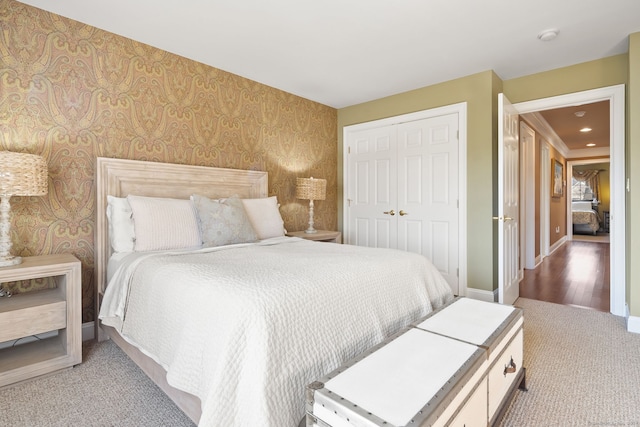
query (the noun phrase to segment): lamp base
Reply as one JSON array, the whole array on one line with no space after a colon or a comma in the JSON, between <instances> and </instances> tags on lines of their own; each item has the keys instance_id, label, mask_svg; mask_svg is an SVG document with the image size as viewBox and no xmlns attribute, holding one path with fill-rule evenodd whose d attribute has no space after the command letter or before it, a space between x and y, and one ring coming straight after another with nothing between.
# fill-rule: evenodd
<instances>
[{"instance_id":1,"label":"lamp base","mask_svg":"<svg viewBox=\"0 0 640 427\"><path fill-rule=\"evenodd\" d=\"M8 256L4 257L0 257L0 268L5 267L16 265L22 263L22 257L16 256Z\"/></svg>"},{"instance_id":2,"label":"lamp base","mask_svg":"<svg viewBox=\"0 0 640 427\"><path fill-rule=\"evenodd\" d=\"M313 228L309 228L303 232L306 232L304 233L310 234L317 233L317 230Z\"/></svg>"}]
</instances>

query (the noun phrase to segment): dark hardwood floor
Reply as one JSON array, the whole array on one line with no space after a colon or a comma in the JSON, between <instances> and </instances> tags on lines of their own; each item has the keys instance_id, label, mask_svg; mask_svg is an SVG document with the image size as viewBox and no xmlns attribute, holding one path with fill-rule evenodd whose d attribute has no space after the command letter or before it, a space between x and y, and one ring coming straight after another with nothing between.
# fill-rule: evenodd
<instances>
[{"instance_id":1,"label":"dark hardwood floor","mask_svg":"<svg viewBox=\"0 0 640 427\"><path fill-rule=\"evenodd\" d=\"M609 243L579 241L573 240L565 243L552 254L544 259L542 263L534 270L524 270L524 277L520 284L520 296L537 300L588 308L600 311L609 312L610 308L610 276L609 265L610 247Z\"/></svg>"}]
</instances>

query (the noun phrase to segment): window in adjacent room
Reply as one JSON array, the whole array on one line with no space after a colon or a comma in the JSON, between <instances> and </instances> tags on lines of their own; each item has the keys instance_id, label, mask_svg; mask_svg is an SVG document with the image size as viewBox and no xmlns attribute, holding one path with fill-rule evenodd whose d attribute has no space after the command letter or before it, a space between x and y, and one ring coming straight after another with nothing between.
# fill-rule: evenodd
<instances>
[{"instance_id":1,"label":"window in adjacent room","mask_svg":"<svg viewBox=\"0 0 640 427\"><path fill-rule=\"evenodd\" d=\"M579 180L574 177L572 180L572 185L571 189L572 193L572 200L578 201L594 200L594 193L588 181Z\"/></svg>"}]
</instances>

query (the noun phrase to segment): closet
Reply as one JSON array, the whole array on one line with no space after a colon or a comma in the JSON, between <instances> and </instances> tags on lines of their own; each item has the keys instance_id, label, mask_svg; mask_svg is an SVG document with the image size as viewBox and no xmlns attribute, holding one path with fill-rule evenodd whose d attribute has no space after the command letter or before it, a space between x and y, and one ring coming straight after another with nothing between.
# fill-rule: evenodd
<instances>
[{"instance_id":1,"label":"closet","mask_svg":"<svg viewBox=\"0 0 640 427\"><path fill-rule=\"evenodd\" d=\"M460 213L459 202L460 187L459 144L460 112L444 112L437 109L346 127L344 135L345 149L345 222L344 227L345 243L371 247L394 248L421 254L427 257L445 277L455 294L458 294L459 242Z\"/></svg>"}]
</instances>

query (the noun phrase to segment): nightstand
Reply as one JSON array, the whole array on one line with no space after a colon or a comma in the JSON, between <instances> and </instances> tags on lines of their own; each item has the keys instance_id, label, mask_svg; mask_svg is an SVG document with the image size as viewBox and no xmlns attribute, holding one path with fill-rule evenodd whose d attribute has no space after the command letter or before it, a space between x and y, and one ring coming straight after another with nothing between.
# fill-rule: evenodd
<instances>
[{"instance_id":1,"label":"nightstand","mask_svg":"<svg viewBox=\"0 0 640 427\"><path fill-rule=\"evenodd\" d=\"M297 237L302 238L308 240L326 242L341 243L341 232L337 231L317 230L317 233L306 233L303 231L290 232L285 235L292 237Z\"/></svg>"},{"instance_id":2,"label":"nightstand","mask_svg":"<svg viewBox=\"0 0 640 427\"><path fill-rule=\"evenodd\" d=\"M70 254L60 254L28 257L24 257L22 263L14 266L0 268L0 283L51 277L56 282L57 288L18 294L13 296L0 298L0 343L10 342L48 332L57 331L54 336L35 340L24 344L18 344L0 349L0 387L27 379L50 373L57 370L74 366L82 362L81 299L81 262Z\"/></svg>"}]
</instances>

